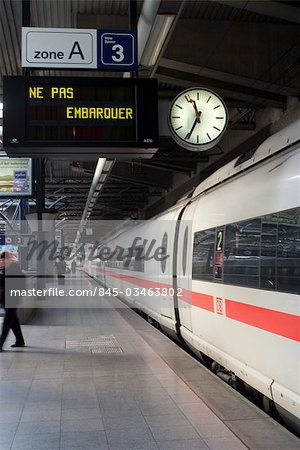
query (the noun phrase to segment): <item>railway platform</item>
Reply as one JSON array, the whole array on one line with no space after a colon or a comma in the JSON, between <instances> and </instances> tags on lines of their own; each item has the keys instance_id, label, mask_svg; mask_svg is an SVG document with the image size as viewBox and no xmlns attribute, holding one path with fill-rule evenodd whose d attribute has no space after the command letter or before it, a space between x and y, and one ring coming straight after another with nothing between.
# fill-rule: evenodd
<instances>
[{"instance_id":1,"label":"railway platform","mask_svg":"<svg viewBox=\"0 0 300 450\"><path fill-rule=\"evenodd\" d=\"M60 298L46 298L23 328L26 344L26 348L10 349L14 337L10 334L0 358L0 450L76 450L100 449L107 450L168 450L207 450L282 449L295 450L300 448L300 440L223 382L168 338L116 298L103 297L92 303L86 303L83 297L69 297L60 308ZM76 277L67 275L63 289L92 289L98 284L79 270Z\"/></svg>"}]
</instances>

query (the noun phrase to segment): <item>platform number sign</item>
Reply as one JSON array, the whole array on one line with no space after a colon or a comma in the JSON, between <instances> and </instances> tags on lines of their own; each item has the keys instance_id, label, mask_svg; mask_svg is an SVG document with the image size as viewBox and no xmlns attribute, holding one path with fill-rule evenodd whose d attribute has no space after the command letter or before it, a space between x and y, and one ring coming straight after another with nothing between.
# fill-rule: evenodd
<instances>
[{"instance_id":1,"label":"platform number sign","mask_svg":"<svg viewBox=\"0 0 300 450\"><path fill-rule=\"evenodd\" d=\"M215 252L214 276L215 279L220 279L220 281L223 277L223 272L224 252L223 254L224 246L224 229L217 229L216 237Z\"/></svg>"},{"instance_id":2,"label":"platform number sign","mask_svg":"<svg viewBox=\"0 0 300 450\"><path fill-rule=\"evenodd\" d=\"M136 30L124 30L57 28L22 27L22 67L30 67L59 69L64 68L68 69L73 68L112 71L120 70L127 71L138 70L137 43L137 34Z\"/></svg>"},{"instance_id":3,"label":"platform number sign","mask_svg":"<svg viewBox=\"0 0 300 450\"><path fill-rule=\"evenodd\" d=\"M97 30L98 50L99 53L98 58L98 69L107 70L138 70L137 51L137 44L136 31L132 30L125 31Z\"/></svg>"}]
</instances>

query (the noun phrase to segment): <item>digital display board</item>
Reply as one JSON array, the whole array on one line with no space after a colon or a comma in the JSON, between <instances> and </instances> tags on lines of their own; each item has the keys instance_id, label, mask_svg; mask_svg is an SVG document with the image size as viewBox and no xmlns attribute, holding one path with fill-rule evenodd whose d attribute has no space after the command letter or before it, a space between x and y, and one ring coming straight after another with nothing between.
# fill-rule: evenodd
<instances>
[{"instance_id":1,"label":"digital display board","mask_svg":"<svg viewBox=\"0 0 300 450\"><path fill-rule=\"evenodd\" d=\"M147 149L154 150L158 149L158 138L157 81L152 79L120 78L92 78L32 77L4 77L4 107L3 128L4 148L9 155L29 155L29 147L30 154L48 156L65 153L79 153L83 151L87 154L108 154L119 149L118 153L147 153Z\"/></svg>"},{"instance_id":2,"label":"digital display board","mask_svg":"<svg viewBox=\"0 0 300 450\"><path fill-rule=\"evenodd\" d=\"M32 163L31 159L25 158L12 158L0 157L0 197L30 197L32 194Z\"/></svg>"}]
</instances>

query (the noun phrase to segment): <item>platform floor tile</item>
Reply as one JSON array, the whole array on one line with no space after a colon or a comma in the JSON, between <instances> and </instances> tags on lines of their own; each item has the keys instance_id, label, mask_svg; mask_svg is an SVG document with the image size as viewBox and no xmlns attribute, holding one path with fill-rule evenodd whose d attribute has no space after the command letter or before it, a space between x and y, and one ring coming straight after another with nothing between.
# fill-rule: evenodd
<instances>
[{"instance_id":1,"label":"platform floor tile","mask_svg":"<svg viewBox=\"0 0 300 450\"><path fill-rule=\"evenodd\" d=\"M0 450L169 450L230 450L261 449L272 432L280 450L284 441L286 450L294 450L295 438L270 419L270 427L263 427L266 416L228 388L218 379L172 342L117 299L103 297L96 308L74 307L83 304L82 296L75 305L70 297L64 308L39 308L27 325L23 326L27 347L20 349L9 348L14 338L10 335L0 356ZM78 278L66 277L65 288L87 288L95 285L94 281L80 274ZM51 305L59 305L59 299ZM49 306L51 298L45 302Z\"/></svg>"}]
</instances>

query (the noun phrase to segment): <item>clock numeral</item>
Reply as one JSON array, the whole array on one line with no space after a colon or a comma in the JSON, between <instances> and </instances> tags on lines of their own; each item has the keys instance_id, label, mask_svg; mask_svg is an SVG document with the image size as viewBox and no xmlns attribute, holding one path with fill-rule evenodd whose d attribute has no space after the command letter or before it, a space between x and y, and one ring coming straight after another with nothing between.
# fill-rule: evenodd
<instances>
[{"instance_id":1,"label":"clock numeral","mask_svg":"<svg viewBox=\"0 0 300 450\"><path fill-rule=\"evenodd\" d=\"M214 126L212 127L218 131L220 131L220 129Z\"/></svg>"},{"instance_id":2,"label":"clock numeral","mask_svg":"<svg viewBox=\"0 0 300 450\"><path fill-rule=\"evenodd\" d=\"M216 119L224 119L224 117L216 117Z\"/></svg>"},{"instance_id":3,"label":"clock numeral","mask_svg":"<svg viewBox=\"0 0 300 450\"><path fill-rule=\"evenodd\" d=\"M190 133L186 133L188 134L185 136L185 139L190 139Z\"/></svg>"},{"instance_id":4,"label":"clock numeral","mask_svg":"<svg viewBox=\"0 0 300 450\"><path fill-rule=\"evenodd\" d=\"M182 128L182 126L179 127L175 129L176 131Z\"/></svg>"},{"instance_id":5,"label":"clock numeral","mask_svg":"<svg viewBox=\"0 0 300 450\"><path fill-rule=\"evenodd\" d=\"M197 92L197 100L199 100L199 92Z\"/></svg>"},{"instance_id":6,"label":"clock numeral","mask_svg":"<svg viewBox=\"0 0 300 450\"><path fill-rule=\"evenodd\" d=\"M180 105L176 104L175 106L176 106L181 109L183 109Z\"/></svg>"},{"instance_id":7,"label":"clock numeral","mask_svg":"<svg viewBox=\"0 0 300 450\"><path fill-rule=\"evenodd\" d=\"M180 119L180 116L173 116L170 118L175 119Z\"/></svg>"},{"instance_id":8,"label":"clock numeral","mask_svg":"<svg viewBox=\"0 0 300 450\"><path fill-rule=\"evenodd\" d=\"M219 105L213 108L214 110L220 107L222 105Z\"/></svg>"},{"instance_id":9,"label":"clock numeral","mask_svg":"<svg viewBox=\"0 0 300 450\"><path fill-rule=\"evenodd\" d=\"M207 133L206 133L209 139L210 141L211 139L211 138L209 134Z\"/></svg>"},{"instance_id":10,"label":"clock numeral","mask_svg":"<svg viewBox=\"0 0 300 450\"><path fill-rule=\"evenodd\" d=\"M199 135L197 135L197 145L199 142Z\"/></svg>"},{"instance_id":11,"label":"clock numeral","mask_svg":"<svg viewBox=\"0 0 300 450\"><path fill-rule=\"evenodd\" d=\"M210 101L211 97L212 96L210 96L207 101L206 103L208 103Z\"/></svg>"}]
</instances>

